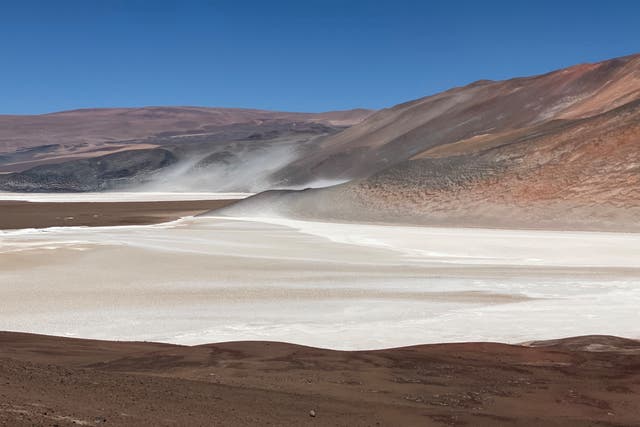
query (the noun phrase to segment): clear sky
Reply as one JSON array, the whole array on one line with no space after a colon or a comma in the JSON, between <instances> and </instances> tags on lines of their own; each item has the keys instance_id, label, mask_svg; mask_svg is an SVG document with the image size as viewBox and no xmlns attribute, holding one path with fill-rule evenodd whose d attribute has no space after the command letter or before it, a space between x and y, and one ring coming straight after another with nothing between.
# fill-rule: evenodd
<instances>
[{"instance_id":1,"label":"clear sky","mask_svg":"<svg viewBox=\"0 0 640 427\"><path fill-rule=\"evenodd\" d=\"M640 52L640 0L475 1L335 0L260 1L66 0L3 0L0 4L0 113L31 114L86 107L165 105L186 105L243 107L295 111L319 111L359 107L382 108L481 79L498 79L541 73L566 66Z\"/></svg>"}]
</instances>

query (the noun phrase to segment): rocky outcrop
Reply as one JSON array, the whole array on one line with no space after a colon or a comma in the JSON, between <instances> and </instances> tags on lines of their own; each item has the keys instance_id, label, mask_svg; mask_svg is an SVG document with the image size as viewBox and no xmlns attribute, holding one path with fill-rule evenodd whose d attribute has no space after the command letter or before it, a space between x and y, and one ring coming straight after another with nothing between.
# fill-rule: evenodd
<instances>
[{"instance_id":1,"label":"rocky outcrop","mask_svg":"<svg viewBox=\"0 0 640 427\"><path fill-rule=\"evenodd\" d=\"M22 173L7 175L0 175L0 188L6 191L35 192L45 190L52 192L69 192L96 191L116 189L134 181L142 182L150 178L154 173L175 163L177 159L170 151L163 149L125 151L96 158L74 160L60 164L38 166Z\"/></svg>"}]
</instances>

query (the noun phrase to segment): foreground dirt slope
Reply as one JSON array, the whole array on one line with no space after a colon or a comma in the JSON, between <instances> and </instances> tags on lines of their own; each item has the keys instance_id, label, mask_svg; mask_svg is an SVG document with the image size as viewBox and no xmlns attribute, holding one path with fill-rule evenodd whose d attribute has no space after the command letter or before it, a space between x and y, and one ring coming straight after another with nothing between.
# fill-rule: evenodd
<instances>
[{"instance_id":1,"label":"foreground dirt slope","mask_svg":"<svg viewBox=\"0 0 640 427\"><path fill-rule=\"evenodd\" d=\"M0 425L339 425L343 426L374 425L490 426L501 425L538 426L637 426L640 420L640 342L613 337L595 336L536 343L529 347L487 343L429 345L389 350L358 352L336 352L281 343L255 342L226 343L189 347L150 343L104 342L4 332L0 334Z\"/></svg>"}]
</instances>

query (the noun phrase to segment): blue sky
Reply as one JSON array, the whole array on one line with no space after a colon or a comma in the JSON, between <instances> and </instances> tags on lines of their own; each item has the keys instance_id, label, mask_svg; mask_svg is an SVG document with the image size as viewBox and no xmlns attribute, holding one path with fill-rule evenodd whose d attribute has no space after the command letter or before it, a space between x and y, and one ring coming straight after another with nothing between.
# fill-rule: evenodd
<instances>
[{"instance_id":1,"label":"blue sky","mask_svg":"<svg viewBox=\"0 0 640 427\"><path fill-rule=\"evenodd\" d=\"M0 114L32 114L87 107L166 105L188 105L244 107L294 111L320 111L360 107L382 108L481 79L499 79L541 73L566 66L640 52L640 1L402 1L313 0L285 1L134 1L103 0L54 1L4 0L0 4Z\"/></svg>"}]
</instances>

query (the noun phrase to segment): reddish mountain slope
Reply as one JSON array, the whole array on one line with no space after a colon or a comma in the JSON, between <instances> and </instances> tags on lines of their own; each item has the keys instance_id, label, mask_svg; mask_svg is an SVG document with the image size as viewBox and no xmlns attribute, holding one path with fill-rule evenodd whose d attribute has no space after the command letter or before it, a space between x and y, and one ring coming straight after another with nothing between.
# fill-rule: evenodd
<instances>
[{"instance_id":1,"label":"reddish mountain slope","mask_svg":"<svg viewBox=\"0 0 640 427\"><path fill-rule=\"evenodd\" d=\"M230 209L236 213L250 212L254 205L276 205L276 213L301 217L412 223L429 225L539 227L593 229L640 229L640 98L640 55L592 64L581 65L540 76L499 82L481 82L378 112L362 123L325 140L321 149L302 161L305 168L318 174L365 177L337 187L300 193L268 194L244 202Z\"/></svg>"},{"instance_id":2,"label":"reddish mountain slope","mask_svg":"<svg viewBox=\"0 0 640 427\"><path fill-rule=\"evenodd\" d=\"M536 127L554 120L571 120L593 116L613 109L640 98L640 54L593 64L584 64L538 76L496 82L482 81L379 111L360 123L326 140L313 156L300 162L301 169L313 168L315 174L347 178L362 177L400 162L427 150L456 143L471 142L472 150L485 147L497 138L508 138L514 134L531 134Z\"/></svg>"}]
</instances>

